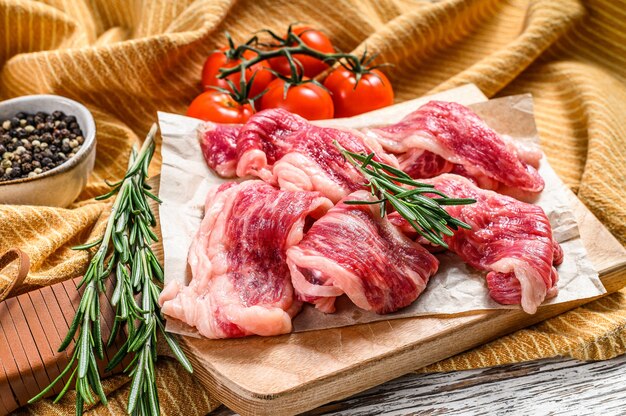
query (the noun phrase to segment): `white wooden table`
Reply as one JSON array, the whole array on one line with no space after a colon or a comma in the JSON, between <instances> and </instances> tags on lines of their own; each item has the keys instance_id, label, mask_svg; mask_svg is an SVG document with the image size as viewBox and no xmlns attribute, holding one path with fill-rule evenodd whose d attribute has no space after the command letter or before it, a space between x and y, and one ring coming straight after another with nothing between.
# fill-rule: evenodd
<instances>
[{"instance_id":1,"label":"white wooden table","mask_svg":"<svg viewBox=\"0 0 626 416\"><path fill-rule=\"evenodd\" d=\"M357 416L372 415L578 415L626 416L626 354L611 360L595 362L585 362L561 359L550 359L478 370L429 374L410 374L339 402L331 403L306 414L310 416L317 415ZM236 414L222 406L210 416L230 416Z\"/></svg>"}]
</instances>

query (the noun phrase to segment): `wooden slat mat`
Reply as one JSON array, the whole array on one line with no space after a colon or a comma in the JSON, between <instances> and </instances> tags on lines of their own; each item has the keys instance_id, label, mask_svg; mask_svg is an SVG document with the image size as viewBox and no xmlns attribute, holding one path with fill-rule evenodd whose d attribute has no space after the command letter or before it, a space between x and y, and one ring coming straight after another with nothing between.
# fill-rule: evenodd
<instances>
[{"instance_id":1,"label":"wooden slat mat","mask_svg":"<svg viewBox=\"0 0 626 416\"><path fill-rule=\"evenodd\" d=\"M58 376L68 362L69 355L73 350L73 345L60 354L57 350L71 323L80 300L80 292L75 288L80 279L77 278L23 294L0 302L0 415L4 415L25 404L32 397L37 394ZM105 295L101 295L101 304L103 320L102 334L104 340L108 339L115 316L114 310ZM105 360L99 363L101 374L109 360L122 344L119 338L111 348L105 350ZM50 394L58 394L69 376L69 372L62 382L58 383ZM112 293L113 279L107 281L107 293Z\"/></svg>"}]
</instances>

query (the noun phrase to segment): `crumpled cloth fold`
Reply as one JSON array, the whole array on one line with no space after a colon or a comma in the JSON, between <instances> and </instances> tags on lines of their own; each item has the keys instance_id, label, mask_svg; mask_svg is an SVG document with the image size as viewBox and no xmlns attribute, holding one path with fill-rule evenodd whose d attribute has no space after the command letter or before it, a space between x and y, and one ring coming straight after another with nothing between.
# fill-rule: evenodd
<instances>
[{"instance_id":1,"label":"crumpled cloth fold","mask_svg":"<svg viewBox=\"0 0 626 416\"><path fill-rule=\"evenodd\" d=\"M71 251L70 247L101 234L106 204L92 199L107 190L104 180L120 178L126 167L129 150L155 120L157 109L180 114L200 89L200 68L209 52L224 43L223 31L228 31L238 42L262 27L282 32L290 22L303 21L325 31L340 50L380 52L380 60L394 65L386 68L399 101L473 82L490 97L530 92L534 95L536 116L544 150L556 171L622 243L626 243L626 59L626 1L598 0L448 0L435 2L404 0L321 0L315 1L155 0L147 2L120 0L0 0L0 99L29 94L54 93L83 102L94 114L98 130L97 159L94 174L76 203L68 209L0 205L0 254L17 247L29 256L32 268L19 293L82 275L88 262L87 253ZM441 371L481 367L561 355L585 359L604 359L624 353L626 332L626 290L607 297L419 371ZM165 358L157 367L162 414L206 414L219 404L173 361ZM115 376L106 382L112 413L123 412L128 386L125 376ZM30 414L73 413L73 397L70 393L58 408L45 401L30 407ZM11 283L10 275L0 273L0 292ZM156 156L151 170L155 174L159 172L160 159ZM104 414L108 411L98 405L89 411Z\"/></svg>"}]
</instances>

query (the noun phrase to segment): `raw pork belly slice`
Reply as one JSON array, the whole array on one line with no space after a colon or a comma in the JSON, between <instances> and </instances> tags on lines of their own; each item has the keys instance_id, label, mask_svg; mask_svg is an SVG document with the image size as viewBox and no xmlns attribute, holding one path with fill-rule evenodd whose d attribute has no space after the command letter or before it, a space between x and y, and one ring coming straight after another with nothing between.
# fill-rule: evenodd
<instances>
[{"instance_id":1,"label":"raw pork belly slice","mask_svg":"<svg viewBox=\"0 0 626 416\"><path fill-rule=\"evenodd\" d=\"M421 179L430 178L445 173L451 172L455 167L455 165L438 155L426 150L414 149L399 155L398 156L398 161L403 171L412 177Z\"/></svg>"},{"instance_id":2,"label":"raw pork belly slice","mask_svg":"<svg viewBox=\"0 0 626 416\"><path fill-rule=\"evenodd\" d=\"M291 332L291 319L300 309L301 303L294 299L289 270L286 263L286 249L302 240L305 221L308 216L319 218L332 206L331 202L318 193L281 191L257 179L238 184L231 182L212 188L207 198L204 218L189 250L189 263L193 279L187 288L173 282L164 289L160 299L163 313L197 328L200 334L208 338L231 338L255 334L267 336Z\"/></svg>"},{"instance_id":3,"label":"raw pork belly slice","mask_svg":"<svg viewBox=\"0 0 626 416\"><path fill-rule=\"evenodd\" d=\"M432 179L424 180L451 197L460 198L472 198L478 200L475 204L460 206L450 206L444 207L451 215L471 225L471 230L459 229L452 237L445 236L444 240L449 246L450 250L458 254L465 262L479 269L489 271L486 277L490 295L496 301L503 304L521 304L524 311L531 314L536 312L537 307L547 298L555 296L558 290L556 286L558 275L556 269L552 266L562 263L563 253L560 246L553 238L551 227L546 215L541 207L519 201L492 191L480 189L466 178L451 174L445 174ZM396 212L390 215L391 222L413 237L418 236L411 226Z\"/></svg>"},{"instance_id":4,"label":"raw pork belly slice","mask_svg":"<svg viewBox=\"0 0 626 416\"><path fill-rule=\"evenodd\" d=\"M334 312L335 298L345 293L358 307L382 314L393 312L412 303L424 290L429 279L438 269L438 260L425 249L405 236L385 218L380 218L379 205L348 205L341 202L319 220L315 222L302 241L287 251L287 262L290 268L295 291L300 299L315 304L317 308L325 312ZM347 196L344 200L356 200L371 201L375 198L367 191L361 190Z\"/></svg>"},{"instance_id":5,"label":"raw pork belly slice","mask_svg":"<svg viewBox=\"0 0 626 416\"><path fill-rule=\"evenodd\" d=\"M417 171L421 178L427 178L451 171L450 166L440 161L428 164L429 170L425 171L418 165L424 163L420 157L425 151L431 152L453 164L462 165L465 174L473 178L479 185L491 183L480 179L484 176L510 187L532 192L540 192L545 184L536 169L541 155L539 151L524 148L501 136L483 122L478 116L465 106L451 102L431 101L395 124L375 129L367 129L366 133L379 141L385 150L398 154L403 154L400 166L404 171Z\"/></svg>"},{"instance_id":6,"label":"raw pork belly slice","mask_svg":"<svg viewBox=\"0 0 626 416\"><path fill-rule=\"evenodd\" d=\"M220 124L209 122L205 122L198 127L198 135L202 152L205 160L210 168L211 168L219 175L226 178L236 177L237 156L236 143L237 136L241 128L241 125L235 125Z\"/></svg>"},{"instance_id":7,"label":"raw pork belly slice","mask_svg":"<svg viewBox=\"0 0 626 416\"><path fill-rule=\"evenodd\" d=\"M282 189L293 190L319 191L334 202L363 186L364 180L358 171L344 159L333 143L335 139L343 148L355 152L368 154L373 152L378 156L374 159L398 167L395 157L385 154L379 144L374 140L355 130L341 130L314 126L301 117L282 109L273 109L259 112L250 118L243 127L237 139L237 149L238 157L237 176L254 175Z\"/></svg>"}]
</instances>

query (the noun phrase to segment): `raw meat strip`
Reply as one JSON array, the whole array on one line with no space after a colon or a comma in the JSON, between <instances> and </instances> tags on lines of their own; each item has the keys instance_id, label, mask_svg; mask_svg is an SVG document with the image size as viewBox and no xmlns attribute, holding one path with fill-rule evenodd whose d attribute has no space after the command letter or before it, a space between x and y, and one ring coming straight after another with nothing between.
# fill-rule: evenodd
<instances>
[{"instance_id":1,"label":"raw meat strip","mask_svg":"<svg viewBox=\"0 0 626 416\"><path fill-rule=\"evenodd\" d=\"M332 206L331 202L318 193L281 191L257 179L240 183L230 182L211 189L206 201L205 216L189 250L189 263L192 274L192 280L189 286L183 287L175 281L166 287L160 298L163 313L197 328L200 334L208 338L231 338L255 334L266 336L291 332L291 318L299 311L301 303L294 299L289 270L286 263L286 249L302 240L306 217L319 218Z\"/></svg>"},{"instance_id":2,"label":"raw meat strip","mask_svg":"<svg viewBox=\"0 0 626 416\"><path fill-rule=\"evenodd\" d=\"M424 290L429 279L438 269L438 260L425 249L405 236L385 218L380 217L379 205L350 205L340 202L319 220L315 222L302 241L287 251L287 258L295 291L300 299L315 304L317 308L325 312L334 312L335 298L345 293L360 308L383 314L393 312L412 303ZM347 196L344 200L356 200L371 201L375 198L367 191L361 190Z\"/></svg>"},{"instance_id":3,"label":"raw meat strip","mask_svg":"<svg viewBox=\"0 0 626 416\"><path fill-rule=\"evenodd\" d=\"M258 112L244 125L237 139L237 149L238 157L237 176L254 175L282 189L293 190L319 191L334 202L363 186L364 180L358 171L344 159L333 143L336 140L343 148L355 152L368 154L373 152L378 156L374 159L398 167L395 157L385 154L379 144L374 140L355 130L341 130L314 126L301 117L280 108Z\"/></svg>"},{"instance_id":4,"label":"raw meat strip","mask_svg":"<svg viewBox=\"0 0 626 416\"><path fill-rule=\"evenodd\" d=\"M459 229L453 236L444 238L450 249L472 266L489 272L486 277L490 295L495 301L504 304L520 304L527 313L535 313L538 306L547 298L556 296L558 275L556 269L552 266L562 263L563 253L559 245L553 238L551 227L546 215L541 207L519 201L492 191L480 189L466 178L451 174L445 174L434 178L425 180L450 197L461 198L472 198L477 200L476 204L444 207L449 214L471 225L471 230ZM415 230L396 212L389 216L392 223L400 227L408 236L417 237Z\"/></svg>"},{"instance_id":5,"label":"raw meat strip","mask_svg":"<svg viewBox=\"0 0 626 416\"><path fill-rule=\"evenodd\" d=\"M379 141L385 150L398 154L403 154L401 168L406 171L414 170L413 164L417 161L424 150L431 152L453 164L460 165L464 168L464 172L481 184L480 176L485 176L509 187L531 192L540 192L545 184L536 169L541 155L539 151L515 145L512 141L501 136L483 122L478 116L465 106L451 102L431 101L395 124L375 129L366 129L365 132ZM426 174L422 172L424 178L431 177L450 171L449 166L441 163L431 164L431 170Z\"/></svg>"},{"instance_id":6,"label":"raw meat strip","mask_svg":"<svg viewBox=\"0 0 626 416\"><path fill-rule=\"evenodd\" d=\"M219 175L226 178L236 177L237 154L236 147L236 139L242 125L233 124L233 125L205 122L198 127L198 135L202 152L205 160L210 168L211 168Z\"/></svg>"},{"instance_id":7,"label":"raw meat strip","mask_svg":"<svg viewBox=\"0 0 626 416\"><path fill-rule=\"evenodd\" d=\"M455 167L455 165L438 155L426 150L414 149L399 155L398 156L398 161L403 171L414 178L430 178L444 173L451 172Z\"/></svg>"}]
</instances>

